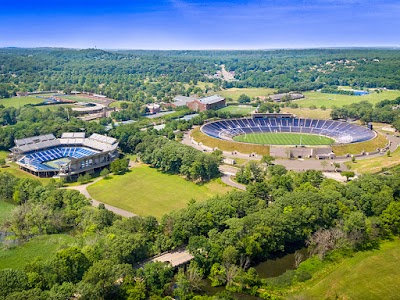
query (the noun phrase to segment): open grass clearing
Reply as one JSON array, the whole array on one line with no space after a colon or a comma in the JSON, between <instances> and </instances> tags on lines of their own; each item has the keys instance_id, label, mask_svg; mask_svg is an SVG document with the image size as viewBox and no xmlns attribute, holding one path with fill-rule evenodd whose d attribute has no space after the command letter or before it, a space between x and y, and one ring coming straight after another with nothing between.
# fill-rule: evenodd
<instances>
[{"instance_id":1,"label":"open grass clearing","mask_svg":"<svg viewBox=\"0 0 400 300\"><path fill-rule=\"evenodd\" d=\"M319 109L299 108L294 108L284 107L286 108L282 108L282 112L292 113L293 114L301 118L322 119L331 119L330 115L331 111L331 109L321 110L323 109Z\"/></svg>"},{"instance_id":2,"label":"open grass clearing","mask_svg":"<svg viewBox=\"0 0 400 300\"><path fill-rule=\"evenodd\" d=\"M121 104L125 103L129 105L130 104L132 104L132 102L128 101L116 101L112 103L108 106L112 108L114 107L121 108Z\"/></svg>"},{"instance_id":3,"label":"open grass clearing","mask_svg":"<svg viewBox=\"0 0 400 300\"><path fill-rule=\"evenodd\" d=\"M314 275L312 279L301 284L300 288L303 292L298 293L290 299L361 299L365 300L386 299L399 299L400 285L400 269L398 266L400 262L400 242L397 237L394 241L383 243L379 250L364 251L356 253L353 257L345 259L336 265L332 266L329 270L324 269Z\"/></svg>"},{"instance_id":4,"label":"open grass clearing","mask_svg":"<svg viewBox=\"0 0 400 300\"><path fill-rule=\"evenodd\" d=\"M276 90L271 88L231 88L223 90L217 92L217 95L218 94L225 97L226 98L231 98L235 101L237 101L241 94L245 94L249 96L250 98L263 97L276 93Z\"/></svg>"},{"instance_id":5,"label":"open grass clearing","mask_svg":"<svg viewBox=\"0 0 400 300\"><path fill-rule=\"evenodd\" d=\"M4 200L0 200L0 226L5 222L10 215L11 211L17 206L13 204L5 201Z\"/></svg>"},{"instance_id":6,"label":"open grass clearing","mask_svg":"<svg viewBox=\"0 0 400 300\"><path fill-rule=\"evenodd\" d=\"M38 236L33 238L27 242L20 246L17 246L10 249L0 249L0 269L11 268L18 269L22 269L29 263L38 258L45 260L53 255L62 247L67 246L75 242L75 238L69 235L65 234L55 234L51 235Z\"/></svg>"},{"instance_id":7,"label":"open grass clearing","mask_svg":"<svg viewBox=\"0 0 400 300\"><path fill-rule=\"evenodd\" d=\"M231 106L227 106L217 111L222 112L224 112L229 113L233 115L241 115L239 116L250 114L250 112L254 111L256 108L252 106L238 105L239 106L229 105Z\"/></svg>"},{"instance_id":8,"label":"open grass clearing","mask_svg":"<svg viewBox=\"0 0 400 300\"><path fill-rule=\"evenodd\" d=\"M363 101L367 101L374 104L381 101L386 99L393 100L400 96L400 90L387 90L379 93L373 92L367 95L359 96L350 95L332 94L317 92L304 92L305 99L295 100L294 103L296 103L300 106L309 108L312 104L319 108L324 105L327 108L332 108L332 106L340 107L346 105Z\"/></svg>"},{"instance_id":9,"label":"open grass clearing","mask_svg":"<svg viewBox=\"0 0 400 300\"><path fill-rule=\"evenodd\" d=\"M375 151L379 148L383 148L387 145L388 141L384 135L380 134L379 134L373 139L368 141L350 144L337 145L333 145L332 149L336 156L342 156L348 154L359 154L364 151L365 152L371 152Z\"/></svg>"},{"instance_id":10,"label":"open grass clearing","mask_svg":"<svg viewBox=\"0 0 400 300\"><path fill-rule=\"evenodd\" d=\"M196 128L192 130L191 135L196 142L201 143L206 146L213 148L217 147L218 149L231 152L236 151L247 154L254 153L261 155L269 155L270 151L270 147L265 145L258 145L254 144L240 143L233 141L223 140L211 137L207 135L200 131L200 128Z\"/></svg>"},{"instance_id":11,"label":"open grass clearing","mask_svg":"<svg viewBox=\"0 0 400 300\"><path fill-rule=\"evenodd\" d=\"M12 106L16 108L22 107L27 104L37 104L42 102L45 100L42 98L38 98L35 96L22 96L18 97L14 97L10 98L0 99L0 105L2 105L6 107L12 107Z\"/></svg>"},{"instance_id":12,"label":"open grass clearing","mask_svg":"<svg viewBox=\"0 0 400 300\"><path fill-rule=\"evenodd\" d=\"M248 134L235 136L233 139L236 141L241 142L258 144L267 145L330 145L334 143L334 140L330 138L322 136L309 134L291 133L256 133L254 134Z\"/></svg>"},{"instance_id":13,"label":"open grass clearing","mask_svg":"<svg viewBox=\"0 0 400 300\"><path fill-rule=\"evenodd\" d=\"M36 179L38 180L44 185L48 184L50 182L50 178L40 178L20 169L18 165L15 163L7 163L5 168L0 168L0 172L7 172L19 178L27 178Z\"/></svg>"},{"instance_id":14,"label":"open grass clearing","mask_svg":"<svg viewBox=\"0 0 400 300\"><path fill-rule=\"evenodd\" d=\"M400 164L400 146L388 157L386 154L379 157L367 159L360 160L356 160L356 162L347 162L346 165L354 172L363 174L366 173L377 173L383 170L381 168L389 168L394 167Z\"/></svg>"},{"instance_id":15,"label":"open grass clearing","mask_svg":"<svg viewBox=\"0 0 400 300\"><path fill-rule=\"evenodd\" d=\"M204 201L216 195L222 195L234 189L221 183L218 179L202 185L198 185L183 178L177 175L166 174L145 165L138 165L129 172L123 175L115 175L108 179L104 179L88 187L88 191L93 198L97 200L126 210L142 216L147 216L151 215L160 218L165 214L171 211L180 209L185 207L191 199L198 201Z\"/></svg>"}]
</instances>

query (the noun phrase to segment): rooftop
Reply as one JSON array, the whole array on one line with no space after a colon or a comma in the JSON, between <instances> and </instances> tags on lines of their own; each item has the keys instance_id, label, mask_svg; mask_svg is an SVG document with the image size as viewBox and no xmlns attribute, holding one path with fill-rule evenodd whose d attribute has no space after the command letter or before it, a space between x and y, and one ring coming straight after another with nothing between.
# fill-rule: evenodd
<instances>
[{"instance_id":1,"label":"rooftop","mask_svg":"<svg viewBox=\"0 0 400 300\"><path fill-rule=\"evenodd\" d=\"M211 96L199 99L200 102L206 104L210 104L217 103L223 100L225 100L225 98L218 95L214 95L212 96Z\"/></svg>"}]
</instances>

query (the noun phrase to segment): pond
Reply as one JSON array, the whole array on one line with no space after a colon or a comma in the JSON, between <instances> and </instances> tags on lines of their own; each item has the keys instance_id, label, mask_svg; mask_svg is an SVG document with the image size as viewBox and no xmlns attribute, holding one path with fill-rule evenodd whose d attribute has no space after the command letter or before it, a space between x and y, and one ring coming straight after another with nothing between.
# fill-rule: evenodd
<instances>
[{"instance_id":1,"label":"pond","mask_svg":"<svg viewBox=\"0 0 400 300\"><path fill-rule=\"evenodd\" d=\"M273 259L267 260L256 265L255 268L260 278L276 277L283 274L288 270L295 270L295 253L290 253L280 257ZM215 287L211 287L210 280L206 279L204 281L204 287L203 289L206 295L214 295L225 290L225 286ZM257 297L245 294L234 294L235 298L239 300L253 300L262 299ZM303 260L307 259L308 255L307 248L303 248L297 251L303 256Z\"/></svg>"},{"instance_id":2,"label":"pond","mask_svg":"<svg viewBox=\"0 0 400 300\"><path fill-rule=\"evenodd\" d=\"M295 253L290 253L278 258L265 261L258 264L255 268L260 278L276 277L283 274L288 270L295 270ZM306 259L308 256L307 248L303 248L297 251L303 256L302 261Z\"/></svg>"}]
</instances>

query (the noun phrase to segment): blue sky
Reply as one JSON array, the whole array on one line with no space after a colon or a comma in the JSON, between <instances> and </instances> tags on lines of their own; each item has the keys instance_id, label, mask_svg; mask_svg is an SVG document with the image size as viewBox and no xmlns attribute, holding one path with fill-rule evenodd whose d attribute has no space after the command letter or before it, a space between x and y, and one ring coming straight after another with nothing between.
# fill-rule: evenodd
<instances>
[{"instance_id":1,"label":"blue sky","mask_svg":"<svg viewBox=\"0 0 400 300\"><path fill-rule=\"evenodd\" d=\"M301 0L297 1L283 0L252 0L244 1L232 0L228 1L182 0L139 1L109 0L55 0L51 1L33 0L0 0L0 47L16 46L21 47L41 47L46 46L80 48L95 47L105 49L249 49L366 46L400 46L400 0Z\"/></svg>"}]
</instances>

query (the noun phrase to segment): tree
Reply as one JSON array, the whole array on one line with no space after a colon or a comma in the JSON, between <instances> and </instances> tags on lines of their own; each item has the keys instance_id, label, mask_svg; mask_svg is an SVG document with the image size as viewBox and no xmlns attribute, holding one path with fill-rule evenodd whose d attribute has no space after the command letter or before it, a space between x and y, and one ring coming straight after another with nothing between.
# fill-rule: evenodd
<instances>
[{"instance_id":1,"label":"tree","mask_svg":"<svg viewBox=\"0 0 400 300\"><path fill-rule=\"evenodd\" d=\"M80 293L83 299L114 299L119 298L118 296L120 292L120 284L128 274L132 276L132 266L127 264L115 264L115 262L108 260L101 260L94 263L85 273L82 280L79 284L78 290Z\"/></svg>"},{"instance_id":2,"label":"tree","mask_svg":"<svg viewBox=\"0 0 400 300\"><path fill-rule=\"evenodd\" d=\"M90 264L88 260L84 254L76 247L71 247L69 248L63 249L57 252L56 257L51 261L52 268L56 273L57 280L55 281L61 284L64 282L70 282L75 283L79 282L82 278L86 270L89 268Z\"/></svg>"},{"instance_id":3,"label":"tree","mask_svg":"<svg viewBox=\"0 0 400 300\"><path fill-rule=\"evenodd\" d=\"M108 168L104 168L100 173L100 176L104 177L105 179L109 178L110 170L109 172Z\"/></svg>"},{"instance_id":4,"label":"tree","mask_svg":"<svg viewBox=\"0 0 400 300\"><path fill-rule=\"evenodd\" d=\"M3 168L6 164L6 160L4 158L0 158L0 167Z\"/></svg>"},{"instance_id":5,"label":"tree","mask_svg":"<svg viewBox=\"0 0 400 300\"><path fill-rule=\"evenodd\" d=\"M386 154L387 154L387 157L391 157L391 151L389 149Z\"/></svg>"},{"instance_id":6,"label":"tree","mask_svg":"<svg viewBox=\"0 0 400 300\"><path fill-rule=\"evenodd\" d=\"M355 173L352 171L344 171L340 173L342 174L341 175L346 177L346 181L350 180L348 179L355 176Z\"/></svg>"},{"instance_id":7,"label":"tree","mask_svg":"<svg viewBox=\"0 0 400 300\"><path fill-rule=\"evenodd\" d=\"M251 100L249 96L245 94L241 94L238 99L239 103L249 103Z\"/></svg>"},{"instance_id":8,"label":"tree","mask_svg":"<svg viewBox=\"0 0 400 300\"><path fill-rule=\"evenodd\" d=\"M400 202L394 201L389 204L389 205L382 213L380 217L383 223L383 225L385 229L389 234L393 234L397 235L400 234Z\"/></svg>"},{"instance_id":9,"label":"tree","mask_svg":"<svg viewBox=\"0 0 400 300\"><path fill-rule=\"evenodd\" d=\"M337 172L337 171L340 167L340 163L334 162L333 161L334 171Z\"/></svg>"},{"instance_id":10,"label":"tree","mask_svg":"<svg viewBox=\"0 0 400 300\"><path fill-rule=\"evenodd\" d=\"M28 283L28 279L26 275L23 271L10 269L2 269L4 270L0 270L0 297L5 297L9 294L13 292L25 290L27 287Z\"/></svg>"},{"instance_id":11,"label":"tree","mask_svg":"<svg viewBox=\"0 0 400 300\"><path fill-rule=\"evenodd\" d=\"M263 155L261 161L261 163L263 163L267 164L267 166L271 165L273 162L274 160L275 162L275 157L268 155Z\"/></svg>"},{"instance_id":12,"label":"tree","mask_svg":"<svg viewBox=\"0 0 400 300\"><path fill-rule=\"evenodd\" d=\"M323 169L324 171L325 169L328 165L328 162L326 160L322 160L321 163L321 165Z\"/></svg>"},{"instance_id":13,"label":"tree","mask_svg":"<svg viewBox=\"0 0 400 300\"><path fill-rule=\"evenodd\" d=\"M123 174L127 172L128 170L129 163L129 159L124 159L126 158L120 159L118 158L111 163L110 168L112 173L117 174Z\"/></svg>"}]
</instances>

